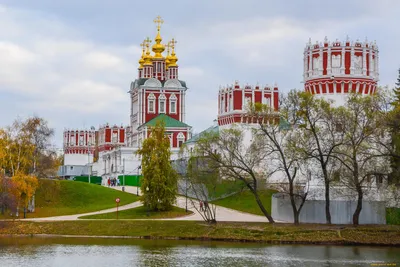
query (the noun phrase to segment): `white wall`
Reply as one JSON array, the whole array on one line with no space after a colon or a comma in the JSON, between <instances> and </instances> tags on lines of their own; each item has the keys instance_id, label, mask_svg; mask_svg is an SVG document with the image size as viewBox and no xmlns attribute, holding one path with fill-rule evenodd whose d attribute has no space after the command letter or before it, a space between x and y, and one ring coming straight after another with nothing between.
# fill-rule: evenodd
<instances>
[{"instance_id":1,"label":"white wall","mask_svg":"<svg viewBox=\"0 0 400 267\"><path fill-rule=\"evenodd\" d=\"M92 163L93 161L93 156L91 153L90 155L86 154L64 154L64 165L84 165L88 164L88 162Z\"/></svg>"}]
</instances>

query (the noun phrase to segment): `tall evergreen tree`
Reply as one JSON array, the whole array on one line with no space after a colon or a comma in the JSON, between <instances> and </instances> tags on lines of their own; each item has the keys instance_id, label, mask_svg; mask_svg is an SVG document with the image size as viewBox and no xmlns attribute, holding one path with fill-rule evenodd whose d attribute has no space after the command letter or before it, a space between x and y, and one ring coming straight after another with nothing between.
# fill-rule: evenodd
<instances>
[{"instance_id":1,"label":"tall evergreen tree","mask_svg":"<svg viewBox=\"0 0 400 267\"><path fill-rule=\"evenodd\" d=\"M170 143L169 139L165 134L165 128L162 122L158 122L155 127L150 128L150 137L145 140L141 149L139 149L137 153L142 157L142 167L143 179L141 185L141 190L143 193L141 200L144 204L152 210L156 210L163 211L171 209L176 200L177 188L177 174L170 164Z\"/></svg>"}]
</instances>

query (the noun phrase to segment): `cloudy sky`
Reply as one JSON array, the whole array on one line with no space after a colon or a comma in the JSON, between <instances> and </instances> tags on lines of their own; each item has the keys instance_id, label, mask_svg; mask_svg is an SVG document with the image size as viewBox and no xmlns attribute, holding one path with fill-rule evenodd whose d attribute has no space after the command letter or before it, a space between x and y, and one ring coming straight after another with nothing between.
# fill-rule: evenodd
<instances>
[{"instance_id":1,"label":"cloudy sky","mask_svg":"<svg viewBox=\"0 0 400 267\"><path fill-rule=\"evenodd\" d=\"M7 125L18 116L24 118L31 115L38 115L47 119L56 130L55 145L61 146L63 129L96 126L108 122L112 124L128 124L130 107L128 91L130 83L137 75L137 62L141 52L139 44L145 37L155 38L156 29L152 19L161 14L165 22L161 32L164 41L173 37L177 39L177 53L181 79L185 80L190 88L187 95L187 121L197 133L211 124L217 113L217 93L220 85L232 84L236 79L242 84L270 84L277 82L281 91L287 91L293 88L302 88L302 60L304 47L309 38L322 41L325 35L332 40L350 38L376 40L380 50L380 84L392 86L397 76L397 70L400 66L400 1L396 0L338 0L329 2L306 0L278 1L256 0L214 0L190 1L186 0L154 1L114 0L0 0L0 126Z\"/></svg>"}]
</instances>

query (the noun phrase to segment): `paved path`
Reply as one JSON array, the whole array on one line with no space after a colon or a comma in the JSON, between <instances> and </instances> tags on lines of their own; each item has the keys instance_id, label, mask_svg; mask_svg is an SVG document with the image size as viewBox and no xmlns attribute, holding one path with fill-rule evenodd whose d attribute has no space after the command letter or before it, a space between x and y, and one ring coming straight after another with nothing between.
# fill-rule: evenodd
<instances>
[{"instance_id":1,"label":"paved path","mask_svg":"<svg viewBox=\"0 0 400 267\"><path fill-rule=\"evenodd\" d=\"M255 215L219 206L216 206L216 220L221 221L254 222L268 222L267 217ZM78 218L82 216L100 214L112 212L116 212L116 208L111 208L109 209L93 212L82 214L68 215L51 217L39 218L34 218L24 219L22 220L37 221L63 221L78 220ZM193 212L193 214L187 216L169 219L151 219L154 220L186 220L203 221L203 219L193 206L191 199L187 199L187 205L189 210ZM119 211L133 208L138 207L143 205L138 201L127 205L121 206L118 209ZM186 208L186 198L178 195L177 200L177 206L181 208ZM125 191L129 193L136 194L139 190L139 195L141 194L140 187L138 191L137 187L131 186L126 186ZM122 190L122 187L112 187L113 189L118 190ZM193 203L197 206L199 202L195 201Z\"/></svg>"}]
</instances>

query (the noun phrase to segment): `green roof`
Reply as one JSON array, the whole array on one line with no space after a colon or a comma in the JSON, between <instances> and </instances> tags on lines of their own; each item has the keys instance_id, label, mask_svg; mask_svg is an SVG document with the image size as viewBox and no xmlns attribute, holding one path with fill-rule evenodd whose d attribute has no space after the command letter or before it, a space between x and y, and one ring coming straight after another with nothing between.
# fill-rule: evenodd
<instances>
[{"instance_id":1,"label":"green roof","mask_svg":"<svg viewBox=\"0 0 400 267\"><path fill-rule=\"evenodd\" d=\"M282 130L290 130L291 128L291 126L289 122L282 117L280 117L279 125L279 129Z\"/></svg>"},{"instance_id":2,"label":"green roof","mask_svg":"<svg viewBox=\"0 0 400 267\"><path fill-rule=\"evenodd\" d=\"M165 123L165 127L168 128L176 128L180 127L184 128L186 127L190 127L190 126L169 116L165 114L161 114L154 118L139 127L146 126L150 126L152 127L156 126L156 123L162 121Z\"/></svg>"},{"instance_id":3,"label":"green roof","mask_svg":"<svg viewBox=\"0 0 400 267\"><path fill-rule=\"evenodd\" d=\"M206 133L219 133L219 127L218 125L214 125L201 132L200 133L195 135L190 139L185 142L186 144L190 143L194 143L198 141L202 135L204 135Z\"/></svg>"}]
</instances>

